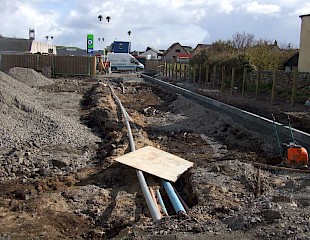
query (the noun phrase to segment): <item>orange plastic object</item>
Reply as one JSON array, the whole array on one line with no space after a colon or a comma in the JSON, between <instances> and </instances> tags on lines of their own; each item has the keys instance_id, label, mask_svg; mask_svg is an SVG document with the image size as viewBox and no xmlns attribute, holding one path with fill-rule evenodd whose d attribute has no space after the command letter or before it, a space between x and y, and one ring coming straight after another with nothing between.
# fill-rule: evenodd
<instances>
[{"instance_id":1,"label":"orange plastic object","mask_svg":"<svg viewBox=\"0 0 310 240\"><path fill-rule=\"evenodd\" d=\"M289 164L303 165L307 165L308 163L308 154L307 150L303 147L291 147L287 149L287 160Z\"/></svg>"}]
</instances>

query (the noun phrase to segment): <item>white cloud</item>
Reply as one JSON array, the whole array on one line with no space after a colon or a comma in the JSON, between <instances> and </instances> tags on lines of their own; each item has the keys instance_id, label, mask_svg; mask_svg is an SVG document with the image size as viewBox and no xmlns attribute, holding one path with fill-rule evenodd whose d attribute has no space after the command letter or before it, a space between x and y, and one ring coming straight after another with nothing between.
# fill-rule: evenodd
<instances>
[{"instance_id":1,"label":"white cloud","mask_svg":"<svg viewBox=\"0 0 310 240\"><path fill-rule=\"evenodd\" d=\"M303 15L310 14L310 3L306 3L302 8L297 9L294 13L294 14L299 15Z\"/></svg>"},{"instance_id":2,"label":"white cloud","mask_svg":"<svg viewBox=\"0 0 310 240\"><path fill-rule=\"evenodd\" d=\"M227 14L231 13L235 8L234 7L232 3L232 1L228 0L220 0L222 1L218 1L221 11L222 12L226 13Z\"/></svg>"},{"instance_id":3,"label":"white cloud","mask_svg":"<svg viewBox=\"0 0 310 240\"><path fill-rule=\"evenodd\" d=\"M243 5L243 6L248 13L261 14L276 14L280 12L280 6L272 4L260 4L256 1L252 1L254 2L247 3Z\"/></svg>"},{"instance_id":4,"label":"white cloud","mask_svg":"<svg viewBox=\"0 0 310 240\"><path fill-rule=\"evenodd\" d=\"M303 0L200 0L97 0L90 1L80 0L69 0L65 1L57 0L1 0L0 18L1 24L0 34L9 37L13 36L27 38L29 27L35 26L37 40L45 41L45 35L54 35L54 44L75 46L85 48L85 41L87 33L94 33L95 39L105 37L105 45L109 45L116 38L120 40L128 40L128 31L132 31L131 39L134 50L143 50L148 46L155 46L162 49L168 47L175 42L194 47L200 42L209 43L218 39L227 40L237 31L252 33L258 38L263 37L278 39L283 42L289 41L299 45L300 14L310 14L310 3ZM265 27L269 20L275 30ZM112 20L109 24L105 21L105 16L110 16ZM104 21L99 23L98 15L102 15Z\"/></svg>"}]
</instances>

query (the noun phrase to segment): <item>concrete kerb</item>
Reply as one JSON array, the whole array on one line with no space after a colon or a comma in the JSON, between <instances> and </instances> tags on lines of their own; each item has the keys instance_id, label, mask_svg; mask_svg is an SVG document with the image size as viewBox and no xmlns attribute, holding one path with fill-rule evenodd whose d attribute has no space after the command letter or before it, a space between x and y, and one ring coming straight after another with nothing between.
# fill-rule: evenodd
<instances>
[{"instance_id":1,"label":"concrete kerb","mask_svg":"<svg viewBox=\"0 0 310 240\"><path fill-rule=\"evenodd\" d=\"M233 120L241 124L246 128L264 135L269 136L274 133L274 124L272 120L268 119L252 113L242 110L232 106L199 94L190 91L186 89L180 87L146 75L144 74L140 74L144 79L151 82L180 94L197 102L212 110L225 114L233 118ZM294 128L292 130L295 140L306 148L310 153L310 134L307 133ZM275 121L280 138L284 140L291 139L291 135L289 127Z\"/></svg>"}]
</instances>

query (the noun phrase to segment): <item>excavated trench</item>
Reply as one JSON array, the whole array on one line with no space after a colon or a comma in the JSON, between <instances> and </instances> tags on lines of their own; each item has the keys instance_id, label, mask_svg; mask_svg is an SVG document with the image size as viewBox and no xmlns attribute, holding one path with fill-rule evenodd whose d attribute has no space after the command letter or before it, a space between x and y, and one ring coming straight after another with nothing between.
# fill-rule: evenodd
<instances>
[{"instance_id":1,"label":"excavated trench","mask_svg":"<svg viewBox=\"0 0 310 240\"><path fill-rule=\"evenodd\" d=\"M82 109L74 113L74 117L81 116L79 120L90 128L101 140L96 142L96 147L70 153L73 159L87 150L93 155L88 164L72 172L66 172L66 167L59 165L54 167L55 175L47 177L42 176L1 182L0 205L0 218L6 223L0 225L0 238L23 239L193 239L284 239L289 235L291 239L309 239L310 227L308 219L310 202L308 176L299 173L289 174L282 172L258 170L250 162L265 161L265 156L272 151L273 143L268 142L257 133L250 132L235 123L228 117L205 108L185 98L144 82L136 76L125 75L120 78L108 76L97 79L66 80L54 85L44 87L45 91L60 91L64 96L66 91L84 93L82 101ZM188 215L176 215L164 191L161 191L170 216L164 217L159 221L153 222L139 185L135 169L116 162L115 158L130 151L127 133L120 110L112 96L108 85L112 86L132 120L131 125L137 149L147 146L155 147L193 162L194 166L183 174L173 185L189 207ZM147 182L152 189L162 188L158 179L145 173ZM67 157L67 152L63 153L61 147L57 156L50 153L50 158L60 163L62 156ZM59 104L68 116L71 112L68 103L61 100ZM51 106L57 107L57 94ZM80 88L85 85L89 89L86 93Z\"/></svg>"},{"instance_id":2,"label":"excavated trench","mask_svg":"<svg viewBox=\"0 0 310 240\"><path fill-rule=\"evenodd\" d=\"M152 145L182 156L182 151L180 146L184 144L186 132L182 131L178 132L169 132L154 130L151 126L147 126L144 117L151 116L162 117L165 111L169 111L169 104L176 99L176 95L166 92L161 89L138 83L130 83L125 85L125 94L122 93L120 85L112 82L95 84L84 96L83 103L83 108L89 112L82 117L82 121L86 123L90 128L102 137L103 141L98 151L98 159L100 159L103 166L107 166L109 161L112 167L100 175L102 182L100 186L117 188L126 186L128 183L128 171L130 175L131 184L138 181L133 171L126 166L114 162L110 162L114 157L122 153L128 153L129 149L126 129L124 129L124 125L123 118L111 95L108 84L112 85L120 96L127 111L132 114L130 117L134 116L133 121L131 123L137 144L139 148L143 146ZM197 204L197 200L189 181L191 173L188 170L175 184L175 188L190 208ZM176 215L167 195L163 191L163 199L167 204L167 208L169 215ZM152 185L160 186L159 181L151 176L148 177ZM196 145L194 142L199 141L200 137L190 134L191 141ZM161 136L167 136L170 140L161 145L159 139L164 138ZM114 228L110 231L117 235L118 231Z\"/></svg>"},{"instance_id":3,"label":"excavated trench","mask_svg":"<svg viewBox=\"0 0 310 240\"><path fill-rule=\"evenodd\" d=\"M210 165L211 161L235 159L231 156L229 157L227 153L227 146L219 144L203 134L201 130L196 130L194 121L191 126L189 122L182 123L183 121L187 121L185 115L173 113L170 105L179 97L160 88L145 84L137 83L125 83L121 84L113 82L101 82L97 84L85 95L84 101L84 108L89 113L81 119L98 134L102 137L103 141L99 147L98 156L100 162L104 169L98 176L100 183L98 186L108 188L114 188L111 194L112 198L116 198L118 192L122 189L127 191L131 188L138 192L134 201L135 208L139 209L138 213L142 213L149 217L150 216L138 185L138 180L133 169L112 161L115 157L129 152L128 139L122 116L119 109L111 95L108 84L112 86L132 119L131 123L136 144L138 148L149 145L159 148L188 160L194 162L194 168L204 168ZM199 193L194 188L192 170L189 170L181 176L174 185L180 195L190 209L198 205L199 199ZM100 222L103 226L107 226L106 231L108 237L114 237L118 235L120 231L140 220L135 218L129 221L117 220L111 223L107 224L108 218ZM219 132L221 136L231 135L231 125L227 124L220 124L212 130L215 134ZM169 215L177 217L169 200L165 192L161 190L164 201ZM146 174L149 184L156 188L160 187L160 182L155 178ZM221 214L226 211L222 207L218 207L213 210L213 215ZM117 205L114 203L110 208L111 211ZM231 146L236 145L235 141ZM255 189L250 189L253 193ZM187 106L190 108L194 106Z\"/></svg>"}]
</instances>

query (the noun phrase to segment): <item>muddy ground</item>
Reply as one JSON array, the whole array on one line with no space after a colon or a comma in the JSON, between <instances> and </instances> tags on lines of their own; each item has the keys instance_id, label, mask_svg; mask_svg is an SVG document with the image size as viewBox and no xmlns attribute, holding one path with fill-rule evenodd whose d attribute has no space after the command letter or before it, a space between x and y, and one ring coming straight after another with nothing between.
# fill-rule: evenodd
<instances>
[{"instance_id":1,"label":"muddy ground","mask_svg":"<svg viewBox=\"0 0 310 240\"><path fill-rule=\"evenodd\" d=\"M308 174L292 172L260 170L253 166L251 162L266 162L266 158L273 150L275 142L272 135L268 138L247 130L235 123L228 117L209 110L183 97L148 84L135 74L113 75L94 78L56 78L53 84L38 86L43 106L80 122L89 128L98 140L88 146L69 148L66 144L60 145L36 144L17 149L1 149L1 168L6 168L15 156L23 152L23 158L34 164L48 158L53 165L48 173L41 173L38 168L28 166L32 174L25 176L23 174L3 175L0 184L0 239L310 239L310 186ZM156 147L184 158L194 163L194 167L184 173L174 185L189 207L187 215L176 215L157 178L145 174L150 187L161 190L169 215L156 222L152 220L138 183L135 170L114 161L116 157L130 151L126 130L119 109L111 95L108 85L111 85L132 119L132 127L137 149L149 145ZM274 111L274 105L268 108L269 104L258 104L227 96L224 100L236 105L241 105L258 112ZM302 105L294 110L296 115L309 115L309 110ZM89 157L85 164L79 162L86 153ZM282 108L276 105L277 111L287 111L286 106ZM78 160L80 165L71 164L74 159ZM214 98L224 98L215 94ZM19 161L16 165L25 164Z\"/></svg>"}]
</instances>

